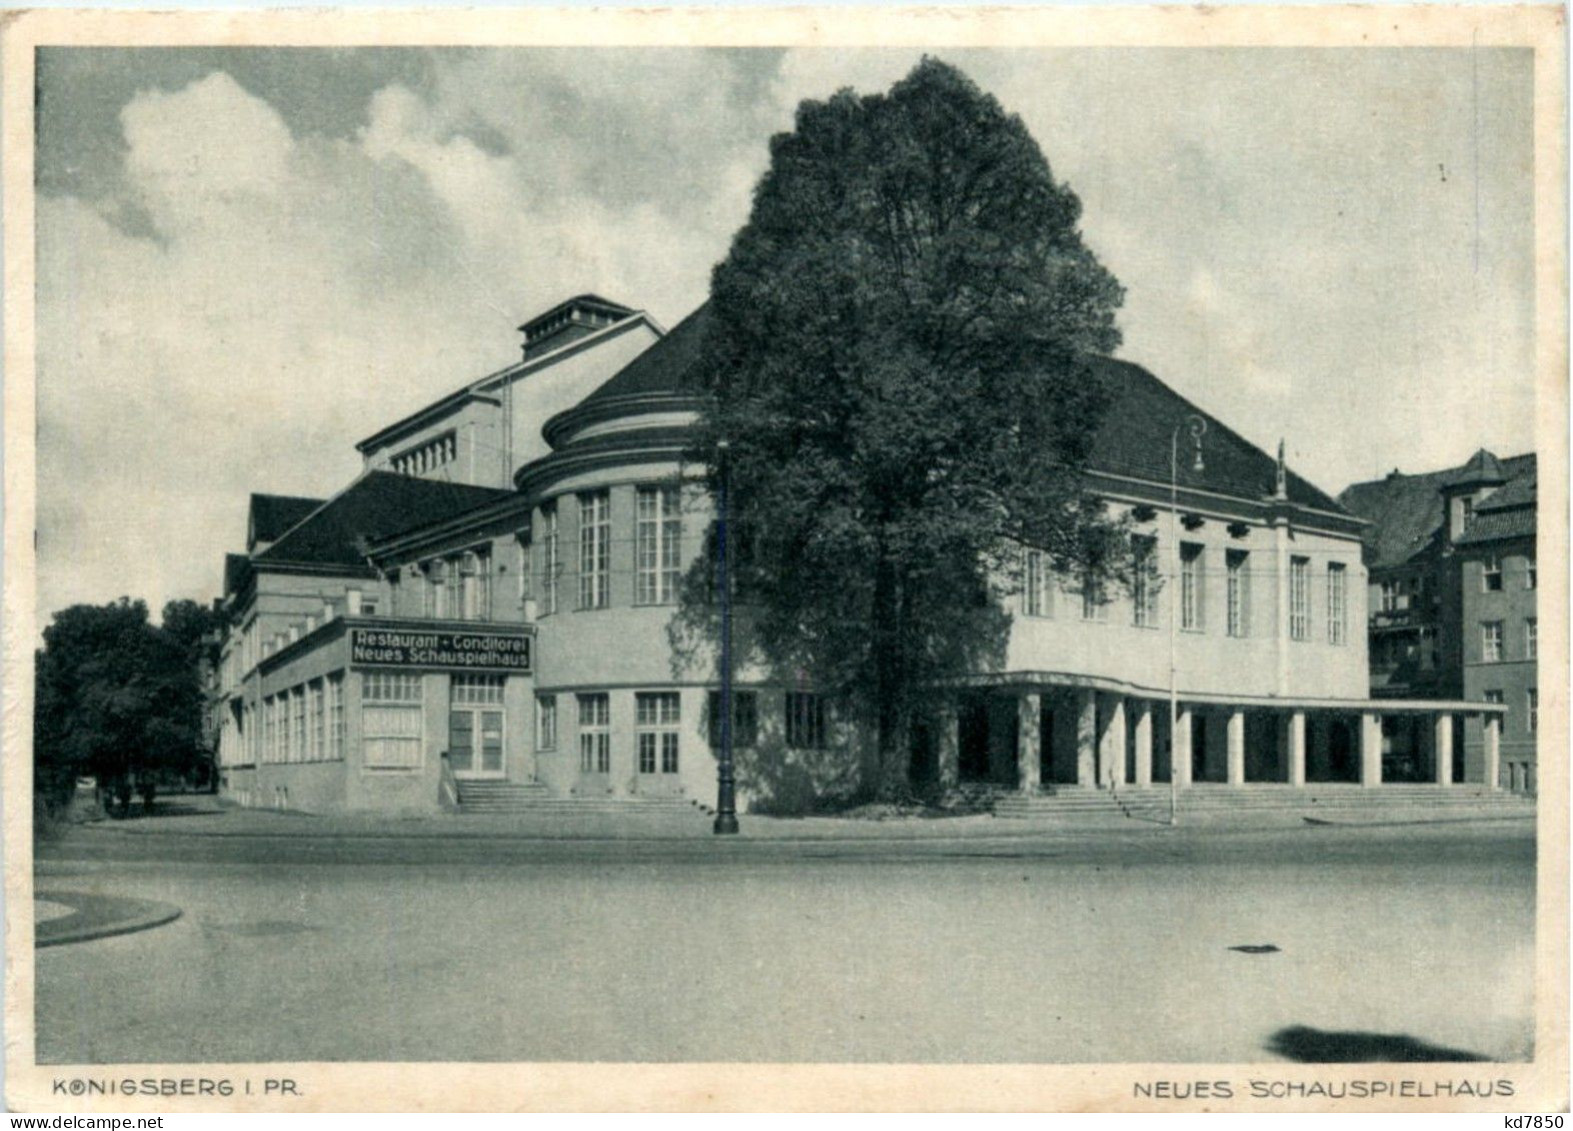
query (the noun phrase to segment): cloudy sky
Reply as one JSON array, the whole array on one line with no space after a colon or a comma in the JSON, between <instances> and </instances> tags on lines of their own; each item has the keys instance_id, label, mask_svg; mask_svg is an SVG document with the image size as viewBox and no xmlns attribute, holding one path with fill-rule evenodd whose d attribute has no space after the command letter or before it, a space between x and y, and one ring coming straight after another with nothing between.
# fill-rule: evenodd
<instances>
[{"instance_id":1,"label":"cloudy sky","mask_svg":"<svg viewBox=\"0 0 1573 1131\"><path fill-rule=\"evenodd\" d=\"M591 290L649 311L669 327L700 302L767 162L769 136L789 127L796 102L847 87L883 90L917 60L906 50L47 49L38 56L39 606L42 614L77 601L217 595L222 552L242 548L249 491L328 495L359 471L353 443L427 401L517 358L519 322L568 294ZM1127 287L1122 351L1265 448L1286 436L1292 465L1333 493L1357 479L1460 462L1482 444L1504 455L1532 447L1531 64L1525 51L1276 49L940 51L1025 120L1054 169L1083 199L1085 239Z\"/></svg>"}]
</instances>

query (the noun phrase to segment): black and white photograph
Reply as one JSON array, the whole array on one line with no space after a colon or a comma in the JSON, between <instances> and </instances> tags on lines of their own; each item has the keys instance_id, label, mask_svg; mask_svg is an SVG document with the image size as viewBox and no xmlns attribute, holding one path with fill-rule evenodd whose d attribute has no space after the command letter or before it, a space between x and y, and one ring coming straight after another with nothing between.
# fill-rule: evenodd
<instances>
[{"instance_id":1,"label":"black and white photograph","mask_svg":"<svg viewBox=\"0 0 1573 1131\"><path fill-rule=\"evenodd\" d=\"M1566 1109L1567 477L1565 46L1560 8L1288 12L1277 29L1232 12L839 12L403 14L401 23L122 13L98 25L59 14L6 28L6 766L8 1107L24 1111L309 1111L371 1109L1551 1111ZM907 1089L858 1084L893 1066L924 1066Z\"/></svg>"}]
</instances>

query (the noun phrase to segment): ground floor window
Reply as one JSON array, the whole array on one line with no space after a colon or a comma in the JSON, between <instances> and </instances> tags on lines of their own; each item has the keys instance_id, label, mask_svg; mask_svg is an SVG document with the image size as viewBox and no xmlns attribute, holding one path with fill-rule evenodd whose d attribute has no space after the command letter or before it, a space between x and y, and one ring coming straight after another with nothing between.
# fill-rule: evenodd
<instances>
[{"instance_id":1,"label":"ground floor window","mask_svg":"<svg viewBox=\"0 0 1573 1131\"><path fill-rule=\"evenodd\" d=\"M609 696L603 692L578 695L580 769L581 773L605 774L610 772L610 727Z\"/></svg>"},{"instance_id":2,"label":"ground floor window","mask_svg":"<svg viewBox=\"0 0 1573 1131\"><path fill-rule=\"evenodd\" d=\"M636 745L638 770L641 774L678 773L680 706L680 696L677 692L636 693Z\"/></svg>"},{"instance_id":3,"label":"ground floor window","mask_svg":"<svg viewBox=\"0 0 1573 1131\"><path fill-rule=\"evenodd\" d=\"M732 725L732 741L734 748L748 748L757 745L758 724L757 695L752 691L732 691L733 718ZM709 694L708 714L709 745L715 749L721 748L721 692L712 690Z\"/></svg>"},{"instance_id":4,"label":"ground floor window","mask_svg":"<svg viewBox=\"0 0 1573 1131\"><path fill-rule=\"evenodd\" d=\"M787 693L785 700L787 746L797 749L822 750L826 748L825 711L823 697L817 694L803 693Z\"/></svg>"},{"instance_id":5,"label":"ground floor window","mask_svg":"<svg viewBox=\"0 0 1573 1131\"><path fill-rule=\"evenodd\" d=\"M365 672L362 678L362 729L365 764L368 768L410 769L421 766L424 720L421 699L421 677L417 674L394 672Z\"/></svg>"},{"instance_id":6,"label":"ground floor window","mask_svg":"<svg viewBox=\"0 0 1573 1131\"><path fill-rule=\"evenodd\" d=\"M537 697L537 736L536 745L538 750L554 750L557 746L557 699L555 695L542 695Z\"/></svg>"}]
</instances>

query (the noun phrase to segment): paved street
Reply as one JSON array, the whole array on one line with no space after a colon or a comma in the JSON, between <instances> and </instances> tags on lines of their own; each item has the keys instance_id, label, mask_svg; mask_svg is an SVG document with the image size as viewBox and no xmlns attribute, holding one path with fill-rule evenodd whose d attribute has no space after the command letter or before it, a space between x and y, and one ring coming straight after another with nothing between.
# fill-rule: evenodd
<instances>
[{"instance_id":1,"label":"paved street","mask_svg":"<svg viewBox=\"0 0 1573 1131\"><path fill-rule=\"evenodd\" d=\"M1494 1059L1522 1059L1532 1051L1533 822L1512 820L1394 827L1105 831L830 841L576 841L434 838L201 837L80 829L40 852L37 886L170 902L185 910L177 922L145 932L43 950L37 953L38 1055L41 1062L345 1060L1252 1061L1278 1059L1273 1036L1293 1027L1400 1037ZM1228 949L1256 943L1279 948L1259 955Z\"/></svg>"}]
</instances>

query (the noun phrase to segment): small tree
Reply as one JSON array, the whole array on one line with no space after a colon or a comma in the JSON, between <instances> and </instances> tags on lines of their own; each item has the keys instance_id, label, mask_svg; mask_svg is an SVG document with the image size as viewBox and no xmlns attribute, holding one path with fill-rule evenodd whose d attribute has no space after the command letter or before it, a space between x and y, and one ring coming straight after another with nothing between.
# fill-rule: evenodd
<instances>
[{"instance_id":1,"label":"small tree","mask_svg":"<svg viewBox=\"0 0 1573 1131\"><path fill-rule=\"evenodd\" d=\"M145 603L124 598L104 606L76 605L59 612L44 632L44 648L36 653L35 739L34 744L35 789L47 809L56 810L69 800L78 776L91 774L122 810L135 784L150 783L159 771L187 773L202 756L201 690L191 656L191 642L179 627L175 633L149 625Z\"/></svg>"},{"instance_id":2,"label":"small tree","mask_svg":"<svg viewBox=\"0 0 1573 1131\"><path fill-rule=\"evenodd\" d=\"M949 65L927 58L887 94L859 96L849 91L798 107L795 130L772 139L770 168L756 189L751 216L715 273L700 374L714 398L700 425L698 457L713 466L716 441L729 440L734 518L751 532L755 568L773 580L750 619L747 640L779 674L806 672L820 689L841 695L877 731L882 795L908 792L911 722L946 679L999 664L1011 620L1001 600L1016 585L1020 546L1040 547L1064 572L1117 574L1124 540L1085 491L1081 474L1106 398L1086 359L1118 345L1114 316L1123 290L1080 240L1077 196L1058 182L1022 122ZM679 623L691 627L711 617L692 584Z\"/></svg>"}]
</instances>

